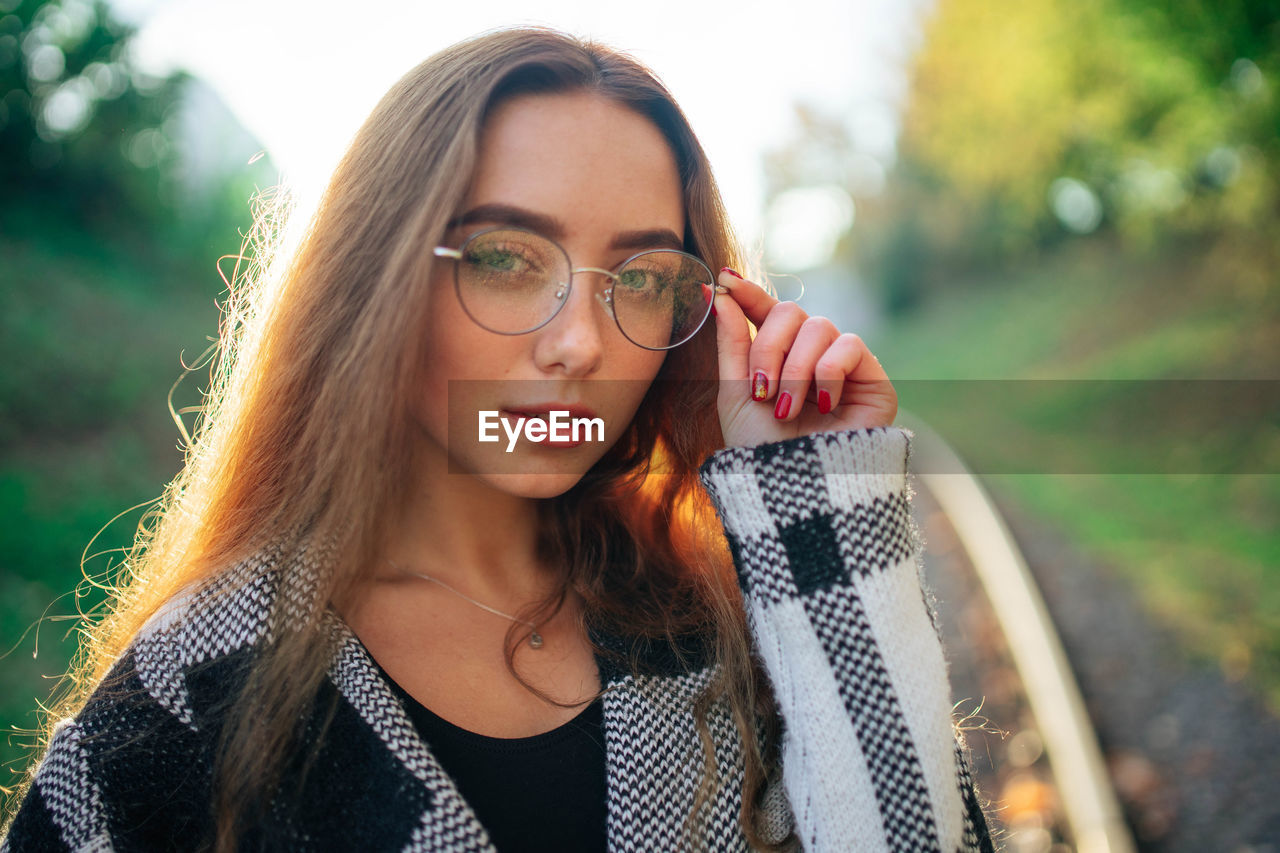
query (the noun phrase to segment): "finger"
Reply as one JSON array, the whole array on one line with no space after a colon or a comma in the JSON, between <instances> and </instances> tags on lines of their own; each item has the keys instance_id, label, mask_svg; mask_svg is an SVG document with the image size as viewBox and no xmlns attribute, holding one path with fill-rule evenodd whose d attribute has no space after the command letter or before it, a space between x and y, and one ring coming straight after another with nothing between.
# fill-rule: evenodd
<instances>
[{"instance_id":1,"label":"finger","mask_svg":"<svg viewBox=\"0 0 1280 853\"><path fill-rule=\"evenodd\" d=\"M752 383L752 399L764 402L774 397L784 362L793 346L799 331L809 316L794 302L776 302L762 323L751 347L749 370Z\"/></svg>"},{"instance_id":2,"label":"finger","mask_svg":"<svg viewBox=\"0 0 1280 853\"><path fill-rule=\"evenodd\" d=\"M786 358L780 373L777 401L773 415L779 420L790 421L797 417L805 403L810 387L814 380L817 363L828 351L833 342L840 337L840 332L833 322L826 317L812 316L804 320Z\"/></svg>"},{"instance_id":3,"label":"finger","mask_svg":"<svg viewBox=\"0 0 1280 853\"><path fill-rule=\"evenodd\" d=\"M738 303L746 318L758 327L762 326L766 317L779 300L770 294L761 286L744 278L728 267L721 269L718 281L729 288L734 300Z\"/></svg>"},{"instance_id":4,"label":"finger","mask_svg":"<svg viewBox=\"0 0 1280 853\"><path fill-rule=\"evenodd\" d=\"M745 388L748 375L749 355L752 341L750 325L742 310L729 293L717 286L714 301L719 377L722 384L727 381L741 382ZM719 277L720 284L733 277L728 273L722 271Z\"/></svg>"},{"instance_id":5,"label":"finger","mask_svg":"<svg viewBox=\"0 0 1280 853\"><path fill-rule=\"evenodd\" d=\"M821 392L825 391L830 401L830 409L849 401L845 392L848 383L872 384L874 388L882 388L887 391L892 388L888 376L881 364L858 334L844 333L837 337L818 360L813 370L819 398L819 411L823 410L824 400Z\"/></svg>"}]
</instances>

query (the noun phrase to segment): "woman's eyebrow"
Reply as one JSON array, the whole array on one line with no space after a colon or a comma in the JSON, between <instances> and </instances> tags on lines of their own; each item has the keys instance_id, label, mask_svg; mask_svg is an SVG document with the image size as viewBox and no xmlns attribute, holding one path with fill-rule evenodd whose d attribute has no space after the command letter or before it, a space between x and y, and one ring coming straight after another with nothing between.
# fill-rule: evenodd
<instances>
[{"instance_id":1,"label":"woman's eyebrow","mask_svg":"<svg viewBox=\"0 0 1280 853\"><path fill-rule=\"evenodd\" d=\"M562 241L568 230L558 218L511 205L492 203L479 205L447 223L450 229L478 223L513 226L537 232L557 241ZM684 249L684 242L674 231L664 228L656 228L615 233L609 250L636 250L656 248Z\"/></svg>"},{"instance_id":2,"label":"woman's eyebrow","mask_svg":"<svg viewBox=\"0 0 1280 853\"><path fill-rule=\"evenodd\" d=\"M563 224L554 217L514 206L502 204L481 204L447 223L449 228L481 223L513 226L535 231L557 241L563 239L566 230Z\"/></svg>"},{"instance_id":3,"label":"woman's eyebrow","mask_svg":"<svg viewBox=\"0 0 1280 853\"><path fill-rule=\"evenodd\" d=\"M654 229L624 232L616 234L610 246L610 250L638 250L654 248L668 248L682 251L685 243L670 229L660 228Z\"/></svg>"}]
</instances>

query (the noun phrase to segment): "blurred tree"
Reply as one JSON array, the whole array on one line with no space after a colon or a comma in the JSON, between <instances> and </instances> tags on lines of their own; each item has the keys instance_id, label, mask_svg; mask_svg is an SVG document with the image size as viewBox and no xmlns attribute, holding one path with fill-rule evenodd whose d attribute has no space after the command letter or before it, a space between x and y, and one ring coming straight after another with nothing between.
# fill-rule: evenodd
<instances>
[{"instance_id":1,"label":"blurred tree","mask_svg":"<svg viewBox=\"0 0 1280 853\"><path fill-rule=\"evenodd\" d=\"M0 235L6 310L0 318L0 359L20 367L0 376L0 453L35 436L82 436L134 417L140 397L167 386L179 349L205 345L174 333L198 323L212 331L207 315L222 284L213 265L219 256L238 250L252 217L247 201L260 184L275 184L272 165L208 86L180 72L159 78L139 68L131 49L132 30L115 22L103 0L0 0ZM127 341L119 341L120 324L140 319L144 312L155 315L156 326Z\"/></svg>"},{"instance_id":2,"label":"blurred tree","mask_svg":"<svg viewBox=\"0 0 1280 853\"><path fill-rule=\"evenodd\" d=\"M40 3L27 0L0 0L0 59L0 179L6 187L4 206L9 209L38 200L42 206L56 206L82 224L101 226L126 218L151 226L164 222L169 208L159 191L164 168L172 162L174 148L163 124L180 97L183 76L156 78L138 69L128 50L130 30L113 20L103 0L62 0Z\"/></svg>"},{"instance_id":3,"label":"blurred tree","mask_svg":"<svg viewBox=\"0 0 1280 853\"><path fill-rule=\"evenodd\" d=\"M1109 228L1125 243L1136 247L1243 226L1272 229L1280 196L1276 170L1276 98L1270 89L1280 70L1280 34L1273 9L1267 26L1255 29L1256 15L1210 10L1206 4L1159 4L1145 0L1038 0L997 9L974 0L942 0L926 29L925 45L913 67L912 95L904 119L901 147L904 177L929 174L941 189L921 211L934 240L963 262L1017 254L1072 234Z\"/></svg>"},{"instance_id":4,"label":"blurred tree","mask_svg":"<svg viewBox=\"0 0 1280 853\"><path fill-rule=\"evenodd\" d=\"M235 236L237 226L246 222L247 199L260 181L272 182L269 159L246 169L247 155L240 160L240 169L225 169L218 175L192 176L193 165L183 156L191 121L184 115L195 82L182 71L158 78L140 67L131 49L132 29L115 20L104 0L0 0L0 184L6 189L0 203L6 223L47 214L90 230L128 237L165 233L155 248L166 245L175 253L206 248L209 231ZM210 124L206 114L196 123ZM189 191L198 182L201 192Z\"/></svg>"},{"instance_id":5,"label":"blurred tree","mask_svg":"<svg viewBox=\"0 0 1280 853\"><path fill-rule=\"evenodd\" d=\"M852 244L861 265L886 288L888 307L905 311L931 289L1013 263L1077 235L1099 233L1116 241L1122 250L1145 250L1223 237L1249 243L1255 267L1275 266L1280 227L1280 1L1227 4L1193 0L1172 4L1151 0L1040 0L994 5L981 0L939 0L924 24L922 44L910 68L910 85L894 167L885 194L867 194L849 186L860 207ZM804 122L820 128L778 152L770 168L775 190L805 171L801 164L847 161L850 145L809 115Z\"/></svg>"},{"instance_id":6,"label":"blurred tree","mask_svg":"<svg viewBox=\"0 0 1280 853\"><path fill-rule=\"evenodd\" d=\"M190 365L218 331L217 294L224 288L215 268L217 257L237 251L253 216L247 201L258 186L276 184L273 165L212 90L182 73L156 77L141 70L130 48L133 32L113 20L103 0L0 0L0 290L5 306L0 319L0 515L0 663L0 747L0 802L20 763L22 733L77 647L73 630L51 638L49 624L91 613L104 599L99 586L118 569L116 550L132 543L139 513L116 514L156 496L182 463L181 439L166 405L166 392L181 372L180 353ZM203 400L197 379L188 379L174 396L174 407L198 406Z\"/></svg>"}]
</instances>

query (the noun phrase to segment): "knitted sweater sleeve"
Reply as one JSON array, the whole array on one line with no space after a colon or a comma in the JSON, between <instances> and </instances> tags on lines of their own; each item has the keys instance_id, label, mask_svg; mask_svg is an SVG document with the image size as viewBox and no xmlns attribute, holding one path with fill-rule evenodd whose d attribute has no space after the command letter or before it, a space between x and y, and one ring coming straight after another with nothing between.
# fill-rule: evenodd
<instances>
[{"instance_id":1,"label":"knitted sweater sleeve","mask_svg":"<svg viewBox=\"0 0 1280 853\"><path fill-rule=\"evenodd\" d=\"M920 539L910 516L907 468L912 432L896 426L813 434L752 447L732 447L715 452L703 463L699 474L721 518L740 583L753 640L773 686L782 723L782 778L801 842L806 850L966 851L992 849L987 827L970 778L966 751L953 725L948 677L937 627L920 585Z\"/></svg>"}]
</instances>

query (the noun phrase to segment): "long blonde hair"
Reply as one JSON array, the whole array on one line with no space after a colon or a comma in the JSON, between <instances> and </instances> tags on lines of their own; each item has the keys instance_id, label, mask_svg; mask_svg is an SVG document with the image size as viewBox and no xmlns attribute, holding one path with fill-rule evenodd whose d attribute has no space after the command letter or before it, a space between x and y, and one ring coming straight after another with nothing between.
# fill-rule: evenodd
<instances>
[{"instance_id":1,"label":"long blonde hair","mask_svg":"<svg viewBox=\"0 0 1280 853\"><path fill-rule=\"evenodd\" d=\"M85 627L81 653L68 673L67 694L48 715L44 743L57 719L74 714L147 621L185 589L227 578L228 569L269 548L285 567L310 547L309 565L320 566L303 615L274 612L270 643L264 643L226 717L214 778L214 850L229 850L280 781L284 756L297 745L299 715L316 697L334 652L322 627L326 606L355 597L358 577L378 558L390 509L401 501L412 450L406 408L419 368L415 354L433 257L422 248L436 245L467 191L485 118L501 100L521 94L588 90L633 109L655 122L677 156L686 212L685 248L712 265L740 267L741 257L703 150L670 94L649 70L628 55L548 29L524 28L489 32L444 50L405 74L380 101L348 147L295 250L274 261L260 253L252 274L235 283L228 301L210 392L183 470L166 491L159 511L141 529L104 618ZM694 706L705 768L688 824L691 830L721 779L706 715L712 704L726 699L741 737L745 767L741 827L758 849L783 849L762 840L756 821L767 771L776 761L778 725L772 692L752 648L733 566L715 514L696 476L699 464L723 443L716 413L716 330L708 323L693 340L670 352L627 432L579 483L560 497L540 501L540 556L558 570L556 592L527 611L527 619L559 608L574 589L591 624L632 636L667 640L696 633L708 637L720 672ZM265 253L279 224L262 216L258 238ZM506 663L512 668L515 625L507 636Z\"/></svg>"}]
</instances>

